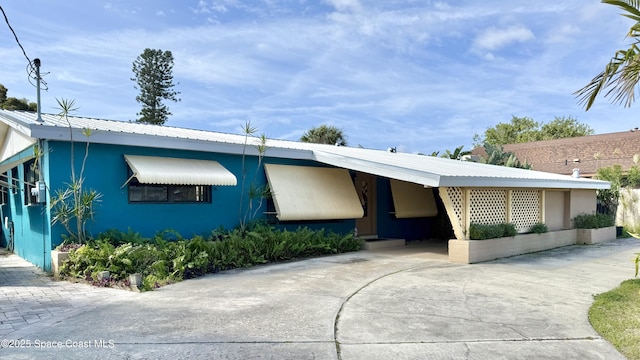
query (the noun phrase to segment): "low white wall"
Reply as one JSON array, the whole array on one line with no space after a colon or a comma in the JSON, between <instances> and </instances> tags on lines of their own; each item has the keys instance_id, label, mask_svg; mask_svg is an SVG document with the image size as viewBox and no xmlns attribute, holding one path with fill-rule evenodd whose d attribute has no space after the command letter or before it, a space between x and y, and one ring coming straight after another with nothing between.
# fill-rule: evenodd
<instances>
[{"instance_id":1,"label":"low white wall","mask_svg":"<svg viewBox=\"0 0 640 360\"><path fill-rule=\"evenodd\" d=\"M576 229L553 231L541 234L526 234L510 237L482 240L459 240L455 239L449 240L448 247L449 261L457 263L474 263L512 256L535 252L566 246L573 245L578 242L578 233ZM608 238L608 240L615 239L615 227L605 229L613 229L613 237Z\"/></svg>"}]
</instances>

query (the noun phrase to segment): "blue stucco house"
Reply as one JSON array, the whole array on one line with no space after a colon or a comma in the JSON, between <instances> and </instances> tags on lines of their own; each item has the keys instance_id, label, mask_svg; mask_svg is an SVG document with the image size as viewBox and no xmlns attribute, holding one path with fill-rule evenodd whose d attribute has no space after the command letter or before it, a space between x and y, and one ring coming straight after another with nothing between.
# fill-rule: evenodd
<instances>
[{"instance_id":1,"label":"blue stucco house","mask_svg":"<svg viewBox=\"0 0 640 360\"><path fill-rule=\"evenodd\" d=\"M221 226L230 229L248 218L263 218L280 227L311 226L345 233L354 232L364 238L430 239L434 237L468 239L468 225L473 222L514 222L522 233L537 222L546 222L551 231L570 228L572 217L581 212L592 212L595 208L595 190L609 187L608 182L403 153L267 139L265 152L258 151L261 139L240 135L109 120L42 114L41 119L33 112L0 110L0 170L2 246L12 245L16 254L45 270L50 269L50 253L67 231L59 224L52 225L51 195L70 182L72 165L79 172L88 147L84 172L85 186L103 194L93 220L87 223L86 232L94 235L109 229L132 230L147 236L171 228L186 237L209 232ZM251 204L247 194L250 183L257 187L269 185L271 198Z\"/></svg>"}]
</instances>

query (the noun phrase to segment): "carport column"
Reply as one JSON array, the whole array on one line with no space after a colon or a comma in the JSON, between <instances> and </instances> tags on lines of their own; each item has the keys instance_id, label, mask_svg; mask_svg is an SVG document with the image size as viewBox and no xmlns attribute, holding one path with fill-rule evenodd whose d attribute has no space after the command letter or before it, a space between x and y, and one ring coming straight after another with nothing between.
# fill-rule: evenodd
<instances>
[{"instance_id":1,"label":"carport column","mask_svg":"<svg viewBox=\"0 0 640 360\"><path fill-rule=\"evenodd\" d=\"M506 223L511 223L512 215L512 198L513 190L509 189L506 192L506 205L505 203L506 213L505 215L506 219Z\"/></svg>"},{"instance_id":2,"label":"carport column","mask_svg":"<svg viewBox=\"0 0 640 360\"><path fill-rule=\"evenodd\" d=\"M469 231L471 215L471 189L467 188L464 188L464 223L464 237L461 239L469 239Z\"/></svg>"},{"instance_id":3,"label":"carport column","mask_svg":"<svg viewBox=\"0 0 640 360\"><path fill-rule=\"evenodd\" d=\"M546 215L545 211L546 205L545 201L546 197L546 190L541 190L540 193L540 211L539 215L540 223L542 223L546 224Z\"/></svg>"},{"instance_id":4,"label":"carport column","mask_svg":"<svg viewBox=\"0 0 640 360\"><path fill-rule=\"evenodd\" d=\"M467 202L466 193L463 188L453 187L439 187L439 194L443 202L444 207L453 229L457 240L465 240L466 228L466 221L465 216L469 216L467 211L465 209L465 205Z\"/></svg>"}]
</instances>

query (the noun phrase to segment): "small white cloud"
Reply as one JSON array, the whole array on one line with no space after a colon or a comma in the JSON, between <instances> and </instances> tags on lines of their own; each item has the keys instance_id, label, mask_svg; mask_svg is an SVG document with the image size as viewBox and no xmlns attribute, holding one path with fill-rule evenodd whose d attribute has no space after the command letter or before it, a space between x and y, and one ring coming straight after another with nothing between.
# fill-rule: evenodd
<instances>
[{"instance_id":1,"label":"small white cloud","mask_svg":"<svg viewBox=\"0 0 640 360\"><path fill-rule=\"evenodd\" d=\"M497 50L515 42L525 42L535 38L533 32L527 28L521 25L517 26L513 26L508 28L498 28L492 27L487 29L483 32L474 40L473 47L480 50Z\"/></svg>"},{"instance_id":2,"label":"small white cloud","mask_svg":"<svg viewBox=\"0 0 640 360\"><path fill-rule=\"evenodd\" d=\"M326 0L325 2L331 6L333 6L337 11L342 12L347 12L351 11L355 12L360 11L362 7L359 1L360 0Z\"/></svg>"}]
</instances>

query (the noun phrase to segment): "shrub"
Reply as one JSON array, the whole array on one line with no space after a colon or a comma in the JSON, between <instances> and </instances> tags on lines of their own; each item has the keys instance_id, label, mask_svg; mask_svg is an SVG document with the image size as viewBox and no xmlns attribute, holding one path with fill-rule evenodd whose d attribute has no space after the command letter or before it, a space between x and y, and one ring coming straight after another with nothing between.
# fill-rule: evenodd
<instances>
[{"instance_id":1,"label":"shrub","mask_svg":"<svg viewBox=\"0 0 640 360\"><path fill-rule=\"evenodd\" d=\"M573 219L575 227L581 229L594 229L606 227L614 226L614 220L612 216L604 214L596 213L590 214L582 214L578 215Z\"/></svg>"},{"instance_id":2,"label":"shrub","mask_svg":"<svg viewBox=\"0 0 640 360\"><path fill-rule=\"evenodd\" d=\"M314 231L304 227L295 231L277 230L266 224L260 223L241 229L225 232L218 229L208 237L196 236L190 240L185 240L177 233L171 230L160 232L151 240L142 241L140 236L130 231L126 234L113 229L100 235L98 239L70 252L69 260L61 267L60 275L64 277L83 279L100 286L128 285L128 274L139 273L143 276L142 290L150 290L174 282L222 270L253 266L258 264L361 250L362 240L356 238L351 234L343 235L323 230ZM97 282L97 272L107 270L111 273L110 283ZM125 238L133 241L120 245Z\"/></svg>"},{"instance_id":3,"label":"shrub","mask_svg":"<svg viewBox=\"0 0 640 360\"><path fill-rule=\"evenodd\" d=\"M530 232L539 234L548 232L548 227L543 223L536 223L530 228Z\"/></svg>"},{"instance_id":4,"label":"shrub","mask_svg":"<svg viewBox=\"0 0 640 360\"><path fill-rule=\"evenodd\" d=\"M514 224L510 223L503 223L505 224L500 224L501 230L502 228L503 237L512 237L518 234Z\"/></svg>"},{"instance_id":5,"label":"shrub","mask_svg":"<svg viewBox=\"0 0 640 360\"><path fill-rule=\"evenodd\" d=\"M489 225L472 223L469 229L469 235L470 239L475 240L482 240L503 237L509 237L517 235L517 231L514 224L506 223Z\"/></svg>"}]
</instances>

